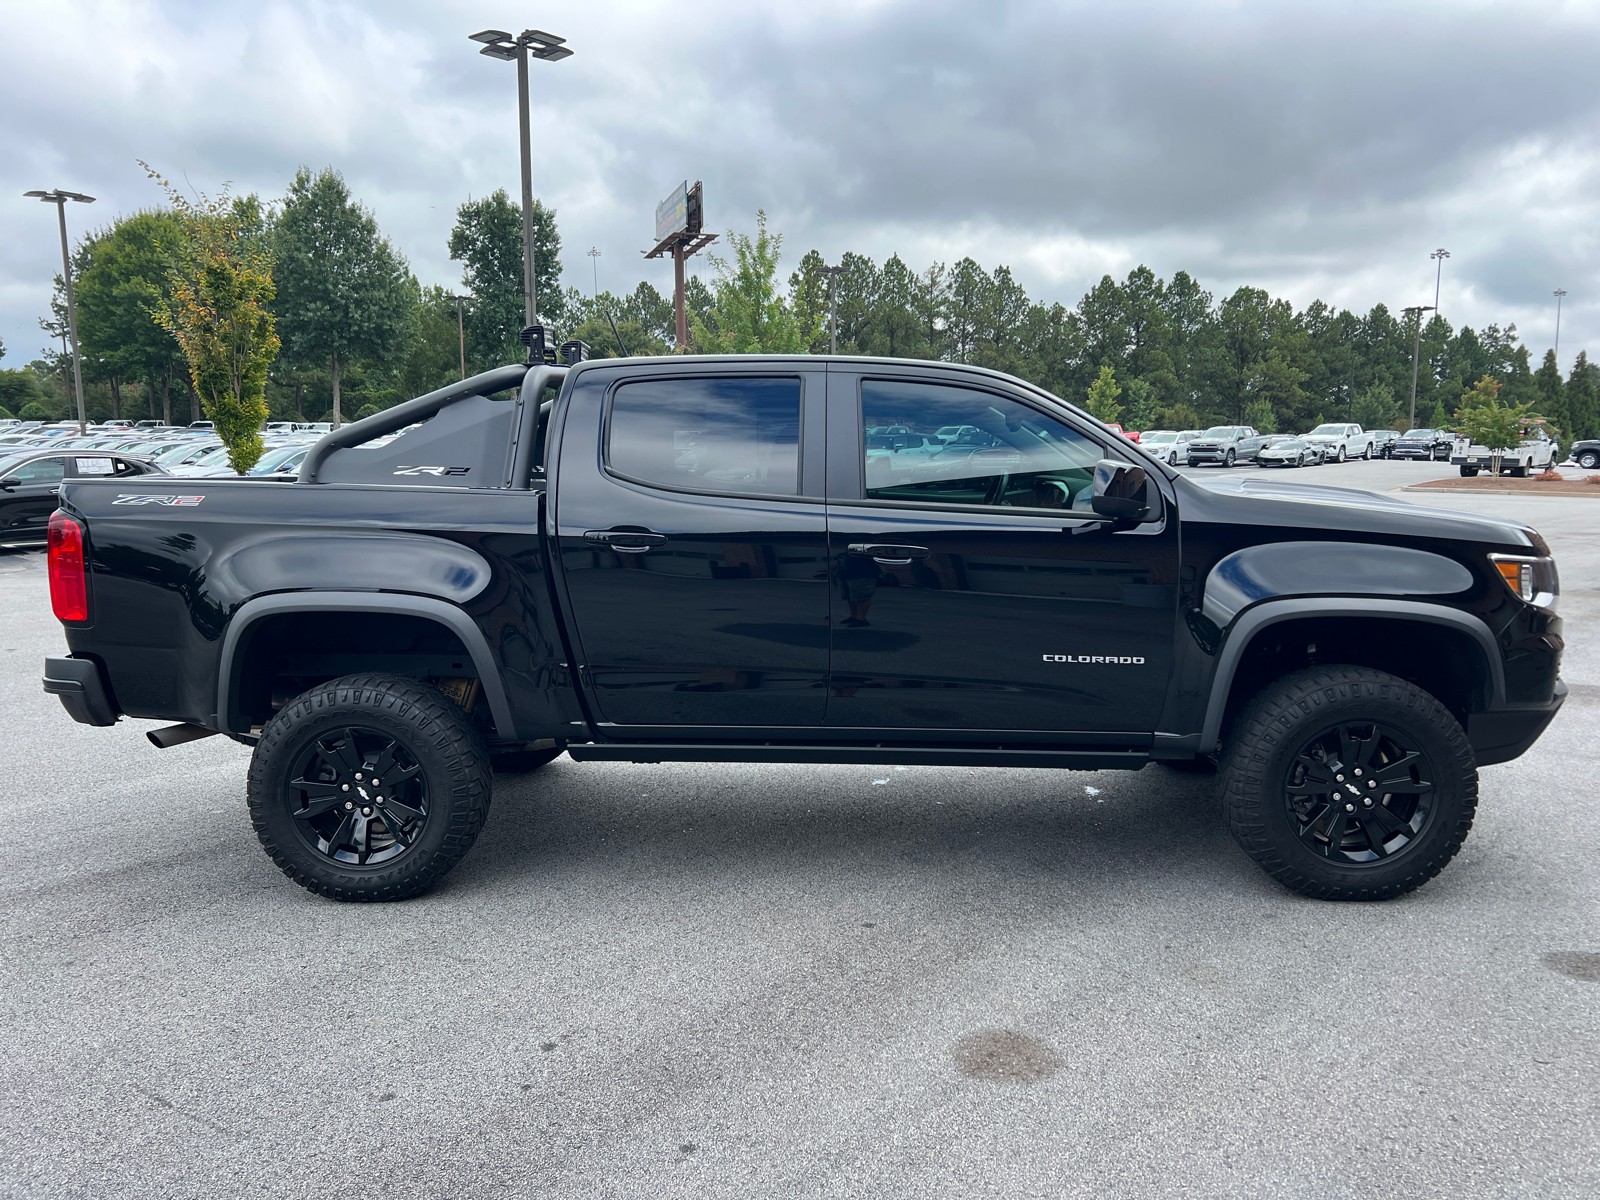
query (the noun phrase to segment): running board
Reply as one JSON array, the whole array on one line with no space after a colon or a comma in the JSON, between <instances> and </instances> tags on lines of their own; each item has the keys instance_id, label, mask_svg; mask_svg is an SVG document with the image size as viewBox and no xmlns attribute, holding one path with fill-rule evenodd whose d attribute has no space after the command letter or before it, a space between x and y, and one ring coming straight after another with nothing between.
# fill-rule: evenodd
<instances>
[{"instance_id":1,"label":"running board","mask_svg":"<svg viewBox=\"0 0 1600 1200\"><path fill-rule=\"evenodd\" d=\"M1146 750L1045 750L1034 748L832 746L729 744L660 744L568 743L567 755L575 761L616 761L646 763L675 762L729 762L858 765L987 766L1049 768L1076 770L1138 770L1150 760Z\"/></svg>"}]
</instances>

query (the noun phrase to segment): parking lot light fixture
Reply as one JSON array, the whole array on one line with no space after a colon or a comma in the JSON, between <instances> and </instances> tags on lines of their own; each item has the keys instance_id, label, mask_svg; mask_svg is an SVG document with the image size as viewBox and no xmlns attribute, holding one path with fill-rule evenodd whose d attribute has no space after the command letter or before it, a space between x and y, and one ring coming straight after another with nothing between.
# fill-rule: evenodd
<instances>
[{"instance_id":1,"label":"parking lot light fixture","mask_svg":"<svg viewBox=\"0 0 1600 1200\"><path fill-rule=\"evenodd\" d=\"M1554 353L1559 369L1559 338L1561 307L1562 300L1567 293L1566 289L1556 289L1553 294L1557 301L1557 308L1554 347Z\"/></svg>"},{"instance_id":2,"label":"parking lot light fixture","mask_svg":"<svg viewBox=\"0 0 1600 1200\"><path fill-rule=\"evenodd\" d=\"M1415 419L1420 343L1421 314L1426 311L1435 311L1435 306L1411 306L1402 310L1408 314L1414 314L1415 330L1413 365L1408 430L1416 425Z\"/></svg>"},{"instance_id":3,"label":"parking lot light fixture","mask_svg":"<svg viewBox=\"0 0 1600 1200\"><path fill-rule=\"evenodd\" d=\"M457 307L458 319L458 332L460 352L460 363L461 379L466 380L466 366L465 359L463 302L474 298L469 295L447 294L446 299L453 301Z\"/></svg>"},{"instance_id":4,"label":"parking lot light fixture","mask_svg":"<svg viewBox=\"0 0 1600 1200\"><path fill-rule=\"evenodd\" d=\"M86 435L87 429L84 392L81 374L81 355L76 327L74 287L70 259L69 244L64 214L66 201L93 203L96 198L80 193L65 191L58 188L50 191L32 190L24 193L25 197L36 198L57 205L62 253L74 379L80 436Z\"/></svg>"},{"instance_id":5,"label":"parking lot light fixture","mask_svg":"<svg viewBox=\"0 0 1600 1200\"><path fill-rule=\"evenodd\" d=\"M553 63L570 56L574 52L565 46L565 38L538 30L526 30L515 38L508 32L490 29L469 35L469 40L482 43L480 54L504 61L516 61L518 68L518 88L525 282L525 327L538 324L533 235L533 206L528 64L529 56Z\"/></svg>"},{"instance_id":6,"label":"parking lot light fixture","mask_svg":"<svg viewBox=\"0 0 1600 1200\"><path fill-rule=\"evenodd\" d=\"M829 277L829 317L830 339L830 355L837 355L836 320L836 284L837 278L845 269L843 265L831 266L825 266L821 268L822 273Z\"/></svg>"}]
</instances>

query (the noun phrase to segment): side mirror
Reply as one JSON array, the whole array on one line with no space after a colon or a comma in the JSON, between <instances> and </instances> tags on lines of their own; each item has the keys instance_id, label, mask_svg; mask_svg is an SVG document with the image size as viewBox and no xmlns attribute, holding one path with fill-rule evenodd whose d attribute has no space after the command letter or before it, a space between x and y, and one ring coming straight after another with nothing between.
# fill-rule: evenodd
<instances>
[{"instance_id":1,"label":"side mirror","mask_svg":"<svg viewBox=\"0 0 1600 1200\"><path fill-rule=\"evenodd\" d=\"M0 479L0 491L9 492L18 487L22 486L23 482L20 478L14 477L8 477L4 479Z\"/></svg>"},{"instance_id":2,"label":"side mirror","mask_svg":"<svg viewBox=\"0 0 1600 1200\"><path fill-rule=\"evenodd\" d=\"M1096 464L1093 481L1091 507L1095 513L1115 520L1142 521L1149 511L1147 474L1145 468L1109 459L1102 459Z\"/></svg>"}]
</instances>

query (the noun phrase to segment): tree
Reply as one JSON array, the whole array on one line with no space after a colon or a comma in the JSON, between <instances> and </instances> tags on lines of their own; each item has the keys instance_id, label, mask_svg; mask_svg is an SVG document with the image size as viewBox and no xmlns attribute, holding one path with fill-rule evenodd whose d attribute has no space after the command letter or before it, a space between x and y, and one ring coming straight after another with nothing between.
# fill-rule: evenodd
<instances>
[{"instance_id":1,"label":"tree","mask_svg":"<svg viewBox=\"0 0 1600 1200\"><path fill-rule=\"evenodd\" d=\"M264 392L269 367L280 346L269 306L274 297L270 252L251 229L260 212L252 200L230 202L225 192L216 200L201 199L192 203L146 165L147 172L166 190L181 223L182 237L169 273L170 305L157 311L157 320L181 346L204 410L228 450L229 463L241 476L259 461L264 448L259 432L268 412Z\"/></svg>"},{"instance_id":2,"label":"tree","mask_svg":"<svg viewBox=\"0 0 1600 1200\"><path fill-rule=\"evenodd\" d=\"M1181 431L1199 428L1200 420L1198 413L1188 404L1180 402L1170 407L1162 410L1157 415L1157 424L1159 428Z\"/></svg>"},{"instance_id":3,"label":"tree","mask_svg":"<svg viewBox=\"0 0 1600 1200\"><path fill-rule=\"evenodd\" d=\"M1245 406L1243 414L1243 423L1255 429L1259 434L1270 434L1278 432L1277 416L1271 403L1265 399L1256 399L1248 402Z\"/></svg>"},{"instance_id":4,"label":"tree","mask_svg":"<svg viewBox=\"0 0 1600 1200\"><path fill-rule=\"evenodd\" d=\"M1538 392L1537 414L1545 419L1554 436L1559 438L1564 436L1570 445L1573 426L1566 393L1554 352L1550 350L1546 352L1541 366L1533 378Z\"/></svg>"},{"instance_id":5,"label":"tree","mask_svg":"<svg viewBox=\"0 0 1600 1200\"><path fill-rule=\"evenodd\" d=\"M1357 393L1351 408L1351 419L1367 430L1388 429L1401 417L1400 406L1391 389L1385 384L1373 384Z\"/></svg>"},{"instance_id":6,"label":"tree","mask_svg":"<svg viewBox=\"0 0 1600 1200\"><path fill-rule=\"evenodd\" d=\"M1462 398L1462 406L1456 414L1458 428L1476 444L1481 445L1494 452L1496 475L1499 470L1500 452L1518 446L1523 438L1523 419L1528 413L1529 405L1508 403L1502 394L1503 386L1500 381L1486 374Z\"/></svg>"},{"instance_id":7,"label":"tree","mask_svg":"<svg viewBox=\"0 0 1600 1200\"><path fill-rule=\"evenodd\" d=\"M1134 430L1154 429L1158 411L1157 391L1147 379L1136 378L1129 381L1126 390L1128 401L1125 407L1126 426Z\"/></svg>"},{"instance_id":8,"label":"tree","mask_svg":"<svg viewBox=\"0 0 1600 1200\"><path fill-rule=\"evenodd\" d=\"M366 356L381 358L395 353L404 339L420 297L405 261L380 233L372 214L352 199L341 175L330 167L315 175L304 166L298 170L271 231L279 296L277 315L288 359L301 365L315 360L329 363L332 377L332 421L337 428L341 421L341 357Z\"/></svg>"},{"instance_id":9,"label":"tree","mask_svg":"<svg viewBox=\"0 0 1600 1200\"><path fill-rule=\"evenodd\" d=\"M525 324L525 280L521 205L510 200L504 189L498 189L486 198L465 201L457 210L457 219L449 239L450 258L463 262L463 285L474 297L467 319L469 370L483 370L523 358L520 334ZM536 295L542 320L559 323L566 313L561 287L560 237L556 225L556 213L535 199L533 209Z\"/></svg>"},{"instance_id":10,"label":"tree","mask_svg":"<svg viewBox=\"0 0 1600 1200\"><path fill-rule=\"evenodd\" d=\"M1109 365L1102 365L1096 379L1087 390L1087 411L1098 420L1108 424L1117 423L1120 413L1120 408L1115 401L1123 389L1116 383L1114 369Z\"/></svg>"},{"instance_id":11,"label":"tree","mask_svg":"<svg viewBox=\"0 0 1600 1200\"><path fill-rule=\"evenodd\" d=\"M158 389L162 399L162 420L171 422L171 384L182 373L183 353L173 335L158 322L156 314L171 307L170 272L184 234L181 220L169 210L145 211L117 220L110 229L91 236L83 242L84 259L76 285L78 326L83 353L96 365L90 374L109 383L115 416L122 416L122 386L125 381L145 380L152 400Z\"/></svg>"},{"instance_id":12,"label":"tree","mask_svg":"<svg viewBox=\"0 0 1600 1200\"><path fill-rule=\"evenodd\" d=\"M805 327L776 287L776 274L781 255L782 234L768 233L765 210L758 211L756 236L731 232L728 237L735 253L732 261L714 255L710 260L716 275L712 293L712 321L694 313L692 338L697 348L706 353L805 353L819 334L816 319Z\"/></svg>"},{"instance_id":13,"label":"tree","mask_svg":"<svg viewBox=\"0 0 1600 1200\"><path fill-rule=\"evenodd\" d=\"M1574 439L1593 438L1600 435L1600 366L1590 363L1585 352L1579 353L1566 385L1568 406L1571 422L1571 434Z\"/></svg>"}]
</instances>

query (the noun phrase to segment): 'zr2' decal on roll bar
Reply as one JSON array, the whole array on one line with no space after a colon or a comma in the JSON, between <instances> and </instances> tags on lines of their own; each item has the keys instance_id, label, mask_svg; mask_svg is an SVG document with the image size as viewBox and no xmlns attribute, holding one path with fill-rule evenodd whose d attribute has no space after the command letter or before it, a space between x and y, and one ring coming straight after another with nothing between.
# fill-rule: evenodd
<instances>
[{"instance_id":1,"label":"'zr2' decal on roll bar","mask_svg":"<svg viewBox=\"0 0 1600 1200\"><path fill-rule=\"evenodd\" d=\"M181 495L142 493L140 494L120 494L112 503L116 505L147 505L152 504L170 506L198 506L204 499L204 495Z\"/></svg>"}]
</instances>

